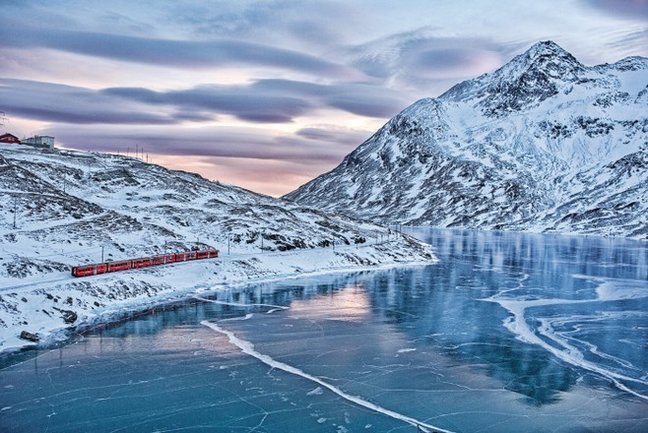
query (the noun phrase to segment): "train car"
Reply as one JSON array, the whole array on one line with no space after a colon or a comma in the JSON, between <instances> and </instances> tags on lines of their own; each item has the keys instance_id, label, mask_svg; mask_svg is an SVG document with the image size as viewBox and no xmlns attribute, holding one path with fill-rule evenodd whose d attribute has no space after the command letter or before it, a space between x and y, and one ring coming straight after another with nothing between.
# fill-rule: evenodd
<instances>
[{"instance_id":1,"label":"train car","mask_svg":"<svg viewBox=\"0 0 648 433\"><path fill-rule=\"evenodd\" d=\"M177 260L175 258L176 254L172 253L171 254L167 254L156 256L152 259L154 259L154 265L163 264L173 263Z\"/></svg>"},{"instance_id":2,"label":"train car","mask_svg":"<svg viewBox=\"0 0 648 433\"><path fill-rule=\"evenodd\" d=\"M86 265L82 266L72 267L71 272L73 276L78 277L88 276L102 274L108 272L114 272L110 268L110 263L99 263L101 264Z\"/></svg>"},{"instance_id":3,"label":"train car","mask_svg":"<svg viewBox=\"0 0 648 433\"><path fill-rule=\"evenodd\" d=\"M160 265L171 263L212 258L216 258L219 254L219 250L203 250L201 251L193 251L178 253L174 253L149 257L131 259L115 262L110 262L72 267L71 272L72 276L77 277L82 277L96 275L111 272L115 272L127 270Z\"/></svg>"},{"instance_id":4,"label":"train car","mask_svg":"<svg viewBox=\"0 0 648 433\"><path fill-rule=\"evenodd\" d=\"M205 251L200 251L196 252L196 259L201 259L214 258L218 257L218 251L216 250L203 250Z\"/></svg>"},{"instance_id":5,"label":"train car","mask_svg":"<svg viewBox=\"0 0 648 433\"><path fill-rule=\"evenodd\" d=\"M103 273L106 271L101 272L97 272L97 265L87 265L85 266L81 266L73 267L72 270L72 275L76 277L80 277L87 276L96 275L99 273Z\"/></svg>"},{"instance_id":6,"label":"train car","mask_svg":"<svg viewBox=\"0 0 648 433\"><path fill-rule=\"evenodd\" d=\"M177 262L182 261L186 261L195 260L197 257L197 253L199 252L193 251L188 251L190 252L176 253L175 256L175 261Z\"/></svg>"},{"instance_id":7,"label":"train car","mask_svg":"<svg viewBox=\"0 0 648 433\"><path fill-rule=\"evenodd\" d=\"M133 269L145 267L153 266L153 258L149 257L145 258L132 259L132 267Z\"/></svg>"},{"instance_id":8,"label":"train car","mask_svg":"<svg viewBox=\"0 0 648 433\"><path fill-rule=\"evenodd\" d=\"M182 262L187 260L186 255L186 253L182 252L184 253L178 253L174 254L174 258L175 262Z\"/></svg>"},{"instance_id":9,"label":"train car","mask_svg":"<svg viewBox=\"0 0 648 433\"><path fill-rule=\"evenodd\" d=\"M175 260L175 255L173 254L168 254L166 255L160 255L152 257L153 264L154 266L159 265L170 263L173 263Z\"/></svg>"},{"instance_id":10,"label":"train car","mask_svg":"<svg viewBox=\"0 0 648 433\"><path fill-rule=\"evenodd\" d=\"M113 272L131 269L132 265L131 260L126 260L124 261L112 262L108 262L107 265L107 272Z\"/></svg>"}]
</instances>

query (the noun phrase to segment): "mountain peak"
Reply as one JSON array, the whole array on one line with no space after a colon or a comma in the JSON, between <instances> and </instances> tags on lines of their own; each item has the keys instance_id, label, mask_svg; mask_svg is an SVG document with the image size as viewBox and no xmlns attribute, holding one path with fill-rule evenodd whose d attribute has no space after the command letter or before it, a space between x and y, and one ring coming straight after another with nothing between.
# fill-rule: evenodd
<instances>
[{"instance_id":1,"label":"mountain peak","mask_svg":"<svg viewBox=\"0 0 648 433\"><path fill-rule=\"evenodd\" d=\"M551 55L562 56L567 55L571 56L572 55L565 50L556 43L550 40L540 41L534 44L524 53L522 55L533 59L537 58L541 56Z\"/></svg>"},{"instance_id":2,"label":"mountain peak","mask_svg":"<svg viewBox=\"0 0 648 433\"><path fill-rule=\"evenodd\" d=\"M508 64L505 65L501 68L509 73L517 70L522 72L534 69L553 75L557 78L565 78L564 73L575 73L585 68L574 56L551 40L538 42L531 46L527 51L511 60Z\"/></svg>"},{"instance_id":3,"label":"mountain peak","mask_svg":"<svg viewBox=\"0 0 648 433\"><path fill-rule=\"evenodd\" d=\"M533 106L545 99L558 93L559 89L581 80L587 68L583 65L573 56L553 41L548 40L535 43L525 52L515 57L496 71L458 84L439 97L446 100L463 100L472 99L479 100L487 115L497 115L513 110L517 111L525 107Z\"/></svg>"}]
</instances>

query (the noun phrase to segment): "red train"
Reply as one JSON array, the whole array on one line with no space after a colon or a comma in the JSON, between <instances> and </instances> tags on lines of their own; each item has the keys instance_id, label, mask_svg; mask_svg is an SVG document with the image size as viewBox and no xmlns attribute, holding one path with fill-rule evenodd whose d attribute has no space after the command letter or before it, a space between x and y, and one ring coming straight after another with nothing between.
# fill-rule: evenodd
<instances>
[{"instance_id":1,"label":"red train","mask_svg":"<svg viewBox=\"0 0 648 433\"><path fill-rule=\"evenodd\" d=\"M119 261L71 267L71 273L73 277L81 277L101 274L111 272L116 272L131 269L135 269L172 263L212 258L218 257L219 251L212 249L211 250L193 251L161 255L150 257L138 258Z\"/></svg>"}]
</instances>

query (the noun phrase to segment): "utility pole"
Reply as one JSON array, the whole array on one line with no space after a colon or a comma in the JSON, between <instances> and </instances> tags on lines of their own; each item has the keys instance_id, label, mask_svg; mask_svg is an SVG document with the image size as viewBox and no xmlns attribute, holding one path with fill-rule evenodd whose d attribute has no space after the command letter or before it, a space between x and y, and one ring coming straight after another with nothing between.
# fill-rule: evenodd
<instances>
[{"instance_id":1,"label":"utility pole","mask_svg":"<svg viewBox=\"0 0 648 433\"><path fill-rule=\"evenodd\" d=\"M105 262L104 261L104 247L102 244L101 251L101 263Z\"/></svg>"},{"instance_id":2,"label":"utility pole","mask_svg":"<svg viewBox=\"0 0 648 433\"><path fill-rule=\"evenodd\" d=\"M231 237L229 233L228 235L228 240L227 249L228 253L227 251L228 257L230 254L230 239Z\"/></svg>"},{"instance_id":3,"label":"utility pole","mask_svg":"<svg viewBox=\"0 0 648 433\"><path fill-rule=\"evenodd\" d=\"M263 237L263 232L261 235L261 250L262 254L264 252L263 250L264 246Z\"/></svg>"},{"instance_id":4,"label":"utility pole","mask_svg":"<svg viewBox=\"0 0 648 433\"><path fill-rule=\"evenodd\" d=\"M18 197L16 196L14 196L14 203L13 222L13 229L16 229L16 219L17 211Z\"/></svg>"}]
</instances>

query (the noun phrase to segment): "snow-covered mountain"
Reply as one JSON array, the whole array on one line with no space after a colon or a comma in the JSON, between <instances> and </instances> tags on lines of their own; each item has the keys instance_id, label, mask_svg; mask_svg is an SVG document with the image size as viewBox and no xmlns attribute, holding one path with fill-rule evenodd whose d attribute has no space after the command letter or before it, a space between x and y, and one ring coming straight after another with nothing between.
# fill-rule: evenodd
<instances>
[{"instance_id":1,"label":"snow-covered mountain","mask_svg":"<svg viewBox=\"0 0 648 433\"><path fill-rule=\"evenodd\" d=\"M14 256L24 254L56 268L69 264L100 261L102 245L106 259L135 257L196 248L214 247L226 252L228 243L234 253L284 251L299 248L331 247L334 241L338 246L369 242L388 234L385 228L339 216L331 217L319 211L254 193L240 188L209 181L193 173L172 170L123 156L67 151L44 151L24 146L5 145L0 147L0 237L3 250L9 248ZM16 229L12 229L15 207Z\"/></svg>"},{"instance_id":2,"label":"snow-covered mountain","mask_svg":"<svg viewBox=\"0 0 648 433\"><path fill-rule=\"evenodd\" d=\"M630 57L613 64L586 67L552 41L538 43L494 72L458 84L439 97L419 100L396 116L343 160L339 166L288 194L283 198L325 210L384 223L432 224L436 226L588 233L648 238L648 58Z\"/></svg>"}]
</instances>

